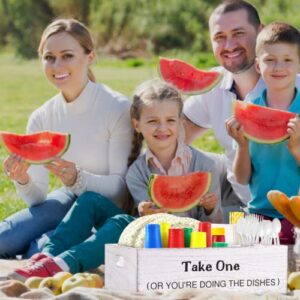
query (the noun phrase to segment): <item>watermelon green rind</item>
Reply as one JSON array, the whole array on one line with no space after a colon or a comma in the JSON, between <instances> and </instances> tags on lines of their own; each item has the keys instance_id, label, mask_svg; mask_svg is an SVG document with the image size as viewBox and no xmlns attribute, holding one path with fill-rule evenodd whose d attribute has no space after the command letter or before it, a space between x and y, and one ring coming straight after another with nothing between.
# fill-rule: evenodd
<instances>
[{"instance_id":1,"label":"watermelon green rind","mask_svg":"<svg viewBox=\"0 0 300 300\"><path fill-rule=\"evenodd\" d=\"M244 126L244 136L253 141L258 143L269 144L274 144L279 143L287 139L289 135L286 131L288 119L292 118L297 116L297 114L289 112L262 106L256 105L251 103L238 100L234 100L232 107L233 113L241 124ZM250 129L249 130L250 123L245 124L247 118L239 116L237 110L242 105L244 111L248 110L250 115L251 109L256 109L260 111L260 113L265 113L265 124L265 128L260 128L253 134L249 133ZM281 135L276 137L268 138L263 138L262 133L263 129L268 132L272 132L275 133L276 128L267 127L267 121L269 121L267 113L276 114L276 121L282 122L281 127ZM253 120L253 126L252 130L259 125L254 124L255 120ZM255 114L258 115L258 113L256 110Z\"/></svg>"},{"instance_id":2,"label":"watermelon green rind","mask_svg":"<svg viewBox=\"0 0 300 300\"><path fill-rule=\"evenodd\" d=\"M266 144L276 144L281 142L287 139L289 135L287 134L288 135L281 137L283 138L269 140L259 139L246 133L244 133L244 136L248 139L253 141L257 143Z\"/></svg>"},{"instance_id":3,"label":"watermelon green rind","mask_svg":"<svg viewBox=\"0 0 300 300\"><path fill-rule=\"evenodd\" d=\"M151 194L152 184L155 179L156 175L155 174L151 174L148 182L147 191L150 198L151 200Z\"/></svg>"},{"instance_id":4,"label":"watermelon green rind","mask_svg":"<svg viewBox=\"0 0 300 300\"><path fill-rule=\"evenodd\" d=\"M19 134L15 134L10 132L0 131L0 135L4 148L10 153L14 153L13 149L10 148L9 145L7 138L10 136L15 136L24 137L29 135L33 135L46 134L63 136L65 139L63 146L63 147L59 152L55 153L55 156L50 157L46 159L40 160L23 157L26 162L30 164L36 164L34 165L44 164L48 163L52 161L54 157L59 157L63 155L68 149L71 141L71 135L66 133L55 132L47 131L38 132L30 134L23 134L25 135ZM18 153L19 154L22 158L22 154Z\"/></svg>"},{"instance_id":5,"label":"watermelon green rind","mask_svg":"<svg viewBox=\"0 0 300 300\"><path fill-rule=\"evenodd\" d=\"M210 172L209 172L194 172L189 174L181 176L166 176L162 175L152 174L150 178L148 187L149 189L150 198L158 207L162 207L167 208L169 212L171 212L175 213L188 211L194 207L199 204L199 202L200 198L208 192L210 188L212 180L212 176ZM193 199L187 200L188 202L187 204L177 208L173 207L168 207L163 203L163 199L157 199L154 190L154 186L157 179L158 181L160 177L163 177L170 181L174 179L176 177L180 177L181 187L184 183L184 177L187 176L193 176L194 173L196 177L196 173L201 173L201 174L206 176L206 182L202 189L201 194L195 196ZM173 203L174 205L178 205L178 201L177 203L175 198ZM180 198L180 195L176 196ZM166 190L167 186L165 186Z\"/></svg>"},{"instance_id":6,"label":"watermelon green rind","mask_svg":"<svg viewBox=\"0 0 300 300\"><path fill-rule=\"evenodd\" d=\"M178 59L170 59L159 57L158 72L161 78L165 81L171 84L183 93L191 95L203 94L208 92L216 86L223 79L223 74L217 71L204 71L196 68L190 64ZM218 75L209 85L203 86L204 83L202 78L198 80L196 79L180 77L173 72L172 76L175 77L171 80L167 74L163 74L162 69L162 64L168 63L169 67L168 71L172 72L172 68L170 64L175 63L182 65L182 68L189 68L189 70L193 70L194 74L201 74L204 78L205 74L209 75L214 74ZM183 81L190 86L190 88L182 88ZM194 85L200 87L196 89L193 87Z\"/></svg>"}]
</instances>

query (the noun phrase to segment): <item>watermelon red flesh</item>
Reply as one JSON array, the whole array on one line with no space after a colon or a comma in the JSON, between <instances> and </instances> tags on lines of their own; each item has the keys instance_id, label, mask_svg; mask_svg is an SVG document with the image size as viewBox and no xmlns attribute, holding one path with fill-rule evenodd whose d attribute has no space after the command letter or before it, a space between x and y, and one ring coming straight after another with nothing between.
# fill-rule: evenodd
<instances>
[{"instance_id":1,"label":"watermelon red flesh","mask_svg":"<svg viewBox=\"0 0 300 300\"><path fill-rule=\"evenodd\" d=\"M291 118L295 118L297 114L286 111L271 108L257 105L241 101L235 101L233 105L234 107L233 109L235 117L243 126L246 137L259 143L264 143L268 144L280 142L284 140L288 137L287 128L287 124Z\"/></svg>"},{"instance_id":2,"label":"watermelon red flesh","mask_svg":"<svg viewBox=\"0 0 300 300\"><path fill-rule=\"evenodd\" d=\"M211 172L194 172L189 174L181 176L175 176L153 175L152 176L149 183L149 188L150 196L152 200L158 207L162 207L166 208L171 212L182 212L187 211L198 204L200 199L209 189L211 182Z\"/></svg>"},{"instance_id":3,"label":"watermelon red flesh","mask_svg":"<svg viewBox=\"0 0 300 300\"><path fill-rule=\"evenodd\" d=\"M0 132L3 143L8 152L16 154L21 157L29 163L37 164L41 164L46 163L50 161L56 156L61 156L68 149L70 141L70 134L45 131L43 132L39 132L32 134L26 134L22 135L6 132Z\"/></svg>"},{"instance_id":4,"label":"watermelon red flesh","mask_svg":"<svg viewBox=\"0 0 300 300\"><path fill-rule=\"evenodd\" d=\"M222 77L222 73L215 71L205 71L198 69L191 65L181 60L175 59L160 58L159 63L159 72L162 78L167 82L175 86L181 91L185 93L192 94L197 94L204 93L208 91L214 87L220 81Z\"/></svg>"}]
</instances>

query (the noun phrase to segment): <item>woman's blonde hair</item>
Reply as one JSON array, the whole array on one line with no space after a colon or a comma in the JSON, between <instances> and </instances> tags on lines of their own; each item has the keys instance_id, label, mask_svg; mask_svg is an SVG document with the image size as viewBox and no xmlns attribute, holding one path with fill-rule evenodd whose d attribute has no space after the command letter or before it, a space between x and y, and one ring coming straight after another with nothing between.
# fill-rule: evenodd
<instances>
[{"instance_id":1,"label":"woman's blonde hair","mask_svg":"<svg viewBox=\"0 0 300 300\"><path fill-rule=\"evenodd\" d=\"M76 39L83 49L86 54L90 54L95 49L93 41L90 33L87 27L82 23L77 20L73 19L56 19L46 27L43 33L39 44L38 51L39 55L42 56L43 51L45 43L48 38L53 35L61 32L65 32L71 35L75 39ZM93 73L89 67L88 72L88 76L91 81L96 82L95 77Z\"/></svg>"},{"instance_id":2,"label":"woman's blonde hair","mask_svg":"<svg viewBox=\"0 0 300 300\"><path fill-rule=\"evenodd\" d=\"M136 89L133 96L133 101L131 106L130 113L131 119L139 120L141 113L143 107L150 105L155 101L159 102L168 101L173 101L178 104L179 112L179 116L181 116L183 108L183 100L182 96L178 90L173 86L157 78L150 80L146 81L139 85ZM128 159L128 166L130 166L139 155L142 148L143 142L143 137L141 133L134 131L131 153Z\"/></svg>"}]
</instances>

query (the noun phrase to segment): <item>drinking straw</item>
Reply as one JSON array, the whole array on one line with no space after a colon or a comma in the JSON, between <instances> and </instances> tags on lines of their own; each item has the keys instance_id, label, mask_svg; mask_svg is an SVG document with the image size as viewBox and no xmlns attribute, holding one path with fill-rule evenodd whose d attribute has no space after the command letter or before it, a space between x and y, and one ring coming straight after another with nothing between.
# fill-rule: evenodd
<instances>
[{"instance_id":1,"label":"drinking straw","mask_svg":"<svg viewBox=\"0 0 300 300\"><path fill-rule=\"evenodd\" d=\"M244 217L244 212L236 211L232 211L234 212L229 212L229 223L232 224L236 224L239 219Z\"/></svg>"}]
</instances>

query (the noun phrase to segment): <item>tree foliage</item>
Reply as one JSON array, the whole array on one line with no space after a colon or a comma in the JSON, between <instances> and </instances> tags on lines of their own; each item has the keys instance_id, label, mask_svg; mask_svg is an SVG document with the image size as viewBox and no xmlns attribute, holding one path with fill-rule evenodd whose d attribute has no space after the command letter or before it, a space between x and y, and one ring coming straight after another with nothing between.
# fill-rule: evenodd
<instances>
[{"instance_id":1,"label":"tree foliage","mask_svg":"<svg viewBox=\"0 0 300 300\"><path fill-rule=\"evenodd\" d=\"M105 52L123 57L137 56L143 53L153 53L158 54L169 49L181 49L192 53L209 50L210 45L207 22L210 12L221 0L81 0L0 0L0 47L8 43L12 44L18 55L29 58L36 55L36 51L41 33L46 24L56 17L73 17L82 21L90 27L98 49ZM300 0L248 0L257 7L264 23L268 23L275 20L287 21L299 28L300 20L295 12L300 11Z\"/></svg>"},{"instance_id":2,"label":"tree foliage","mask_svg":"<svg viewBox=\"0 0 300 300\"><path fill-rule=\"evenodd\" d=\"M9 32L8 33L11 37L17 54L23 57L30 58L36 56L37 41L38 41L42 31L45 26L53 16L52 10L50 9L49 4L47 0L33 1L35 0L24 0L20 1L16 0L2 0L3 7L5 14L7 18Z\"/></svg>"}]
</instances>

